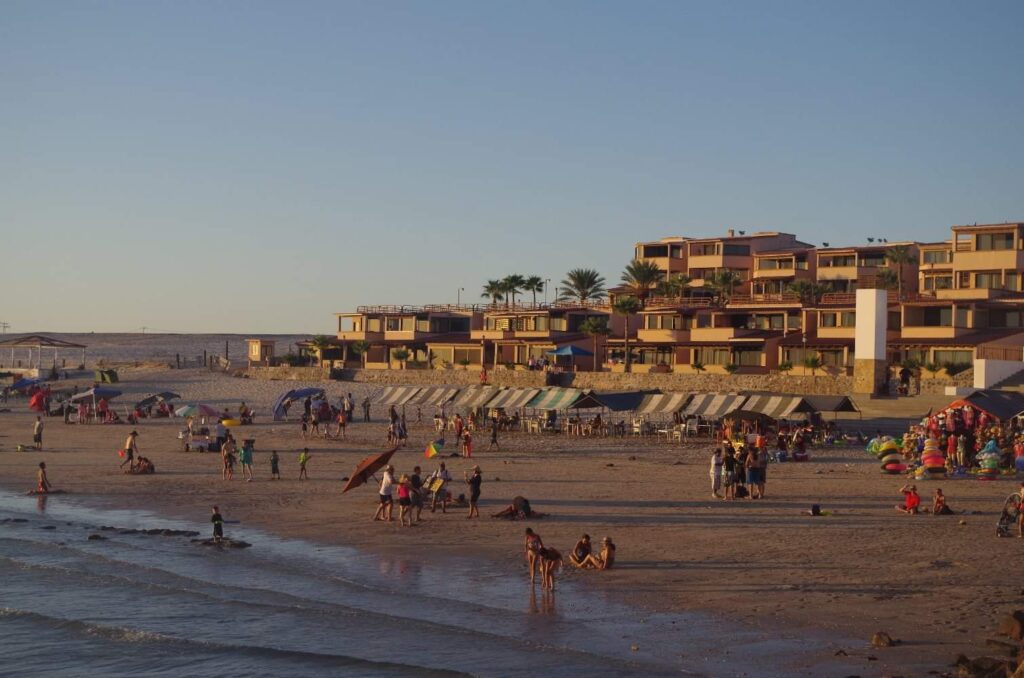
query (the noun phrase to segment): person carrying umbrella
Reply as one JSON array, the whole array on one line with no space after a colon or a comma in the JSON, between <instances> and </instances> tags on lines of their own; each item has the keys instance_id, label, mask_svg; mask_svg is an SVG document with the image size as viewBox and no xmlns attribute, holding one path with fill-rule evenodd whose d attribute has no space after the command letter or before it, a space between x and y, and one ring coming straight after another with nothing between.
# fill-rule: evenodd
<instances>
[{"instance_id":1,"label":"person carrying umbrella","mask_svg":"<svg viewBox=\"0 0 1024 678\"><path fill-rule=\"evenodd\" d=\"M388 464L384 470L383 476L380 482L379 495L379 505L373 519L374 521L381 520L388 522L392 522L393 502L392 498L394 483L393 473L394 469L392 465Z\"/></svg>"}]
</instances>

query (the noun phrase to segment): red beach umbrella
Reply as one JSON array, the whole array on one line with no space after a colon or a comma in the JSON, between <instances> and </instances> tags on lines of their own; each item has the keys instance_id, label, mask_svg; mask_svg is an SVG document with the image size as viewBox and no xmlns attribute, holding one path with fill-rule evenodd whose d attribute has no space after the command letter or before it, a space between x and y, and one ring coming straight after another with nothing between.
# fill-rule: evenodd
<instances>
[{"instance_id":1,"label":"red beach umbrella","mask_svg":"<svg viewBox=\"0 0 1024 678\"><path fill-rule=\"evenodd\" d=\"M395 447L390 450L367 457L360 462L354 470L342 491L343 493L366 483L371 476L379 470L387 465L389 461L398 448Z\"/></svg>"}]
</instances>

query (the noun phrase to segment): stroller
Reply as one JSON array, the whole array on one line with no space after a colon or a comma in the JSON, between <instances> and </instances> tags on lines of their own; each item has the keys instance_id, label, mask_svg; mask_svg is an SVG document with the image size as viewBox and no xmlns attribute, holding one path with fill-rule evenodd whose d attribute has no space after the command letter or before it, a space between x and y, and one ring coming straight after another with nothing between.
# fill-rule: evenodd
<instances>
[{"instance_id":1,"label":"stroller","mask_svg":"<svg viewBox=\"0 0 1024 678\"><path fill-rule=\"evenodd\" d=\"M1012 530L1017 523L1021 512L1021 496L1018 492L1008 496L1004 502L997 524L997 537L1008 537L1012 536Z\"/></svg>"}]
</instances>

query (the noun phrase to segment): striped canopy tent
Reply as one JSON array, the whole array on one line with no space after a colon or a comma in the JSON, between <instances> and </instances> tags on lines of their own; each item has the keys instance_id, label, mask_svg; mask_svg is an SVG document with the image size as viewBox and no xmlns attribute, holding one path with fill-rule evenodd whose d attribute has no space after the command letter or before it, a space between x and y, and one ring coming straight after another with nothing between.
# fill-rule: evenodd
<instances>
[{"instance_id":1,"label":"striped canopy tent","mask_svg":"<svg viewBox=\"0 0 1024 678\"><path fill-rule=\"evenodd\" d=\"M459 393L452 403L454 408L468 410L485 406L490 401L500 392L505 389L494 386L474 386L464 389Z\"/></svg>"},{"instance_id":2,"label":"striped canopy tent","mask_svg":"<svg viewBox=\"0 0 1024 678\"><path fill-rule=\"evenodd\" d=\"M854 402L849 396L841 395L808 395L803 398L810 411L821 412L861 412Z\"/></svg>"},{"instance_id":3,"label":"striped canopy tent","mask_svg":"<svg viewBox=\"0 0 1024 678\"><path fill-rule=\"evenodd\" d=\"M652 393L641 391L628 391L626 392L611 392L591 393L585 398L578 402L574 407L582 409L592 406L588 404L592 401L597 403L591 407L602 407L612 412L636 411L645 397Z\"/></svg>"},{"instance_id":4,"label":"striped canopy tent","mask_svg":"<svg viewBox=\"0 0 1024 678\"><path fill-rule=\"evenodd\" d=\"M688 417L698 416L710 419L716 419L740 408L748 396L736 394L696 394L690 401L683 410L682 414Z\"/></svg>"},{"instance_id":5,"label":"striped canopy tent","mask_svg":"<svg viewBox=\"0 0 1024 678\"><path fill-rule=\"evenodd\" d=\"M392 405L397 406L406 405L420 392L421 388L414 386L388 386L375 396L374 402L383 405L390 406Z\"/></svg>"},{"instance_id":6,"label":"striped canopy tent","mask_svg":"<svg viewBox=\"0 0 1024 678\"><path fill-rule=\"evenodd\" d=\"M581 390L572 388L553 387L546 389L534 397L526 406L533 409L544 410L563 410L571 408L589 393Z\"/></svg>"},{"instance_id":7,"label":"striped canopy tent","mask_svg":"<svg viewBox=\"0 0 1024 678\"><path fill-rule=\"evenodd\" d=\"M690 401L693 397L693 393L677 392L670 393L650 394L644 397L636 410L637 414L653 415L670 414L681 411Z\"/></svg>"},{"instance_id":8,"label":"striped canopy tent","mask_svg":"<svg viewBox=\"0 0 1024 678\"><path fill-rule=\"evenodd\" d=\"M520 408L525 406L529 403L541 392L540 389L528 388L522 389L514 388L510 388L501 391L486 403L487 407L493 408L514 409Z\"/></svg>"},{"instance_id":9,"label":"striped canopy tent","mask_svg":"<svg viewBox=\"0 0 1024 678\"><path fill-rule=\"evenodd\" d=\"M458 394L459 390L457 387L443 386L423 387L412 399L408 400L406 404L413 404L429 406L440 408L452 400Z\"/></svg>"},{"instance_id":10,"label":"striped canopy tent","mask_svg":"<svg viewBox=\"0 0 1024 678\"><path fill-rule=\"evenodd\" d=\"M811 411L804 397L791 395L762 394L749 396L740 409L747 411L761 414L775 420L791 418L796 413L801 413Z\"/></svg>"}]
</instances>

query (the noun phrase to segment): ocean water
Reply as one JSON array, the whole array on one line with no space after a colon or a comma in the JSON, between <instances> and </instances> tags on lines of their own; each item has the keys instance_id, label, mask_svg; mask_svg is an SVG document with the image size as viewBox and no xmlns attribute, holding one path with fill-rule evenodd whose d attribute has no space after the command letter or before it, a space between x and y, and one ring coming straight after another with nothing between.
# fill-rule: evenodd
<instances>
[{"instance_id":1,"label":"ocean water","mask_svg":"<svg viewBox=\"0 0 1024 678\"><path fill-rule=\"evenodd\" d=\"M86 346L86 366L91 368L100 362L162 361L174 364L177 356L183 361L195 362L197 358L201 361L205 351L209 355L224 356L226 349L229 359L244 362L247 356L247 338L262 338L276 341L275 347L277 355L282 356L295 349L296 342L309 340L311 335L221 334L133 333L78 333L44 332L45 336ZM69 369L78 365L81 360L81 349L58 349L57 359L60 366L64 359ZM28 350L21 348L14 351L14 367L20 361L27 366ZM12 366L10 349L0 349L0 366ZM51 365L53 358L51 349L43 349L43 366ZM17 338L20 334L8 334L3 338Z\"/></svg>"},{"instance_id":2,"label":"ocean water","mask_svg":"<svg viewBox=\"0 0 1024 678\"><path fill-rule=\"evenodd\" d=\"M798 655L804 641L821 644L820 638L769 636L732 628L700 615L652 615L611 601L570 576L552 596L530 586L520 565L497 567L471 559L379 554L284 539L238 525L227 525L229 536L253 543L252 549L231 549L198 545L186 537L121 532L130 529L194 529L206 537L210 527L141 513L94 508L66 495L39 499L0 491L0 674L4 675L113 676L424 676L450 674L485 676L587 675L592 676L651 676L705 673L720 675L793 675L777 660ZM744 647L743 658L716 651L723 641ZM108 537L104 541L87 540L93 533Z\"/></svg>"}]
</instances>

